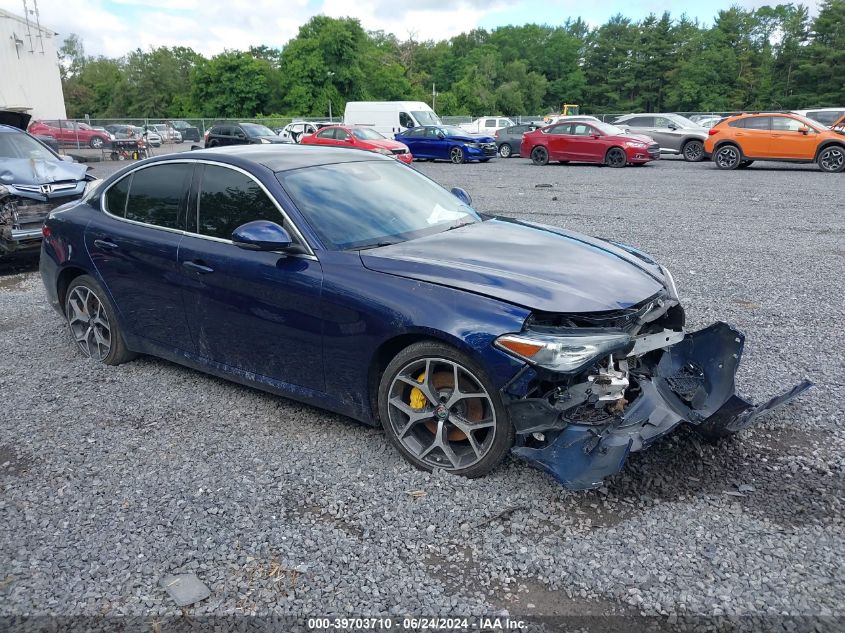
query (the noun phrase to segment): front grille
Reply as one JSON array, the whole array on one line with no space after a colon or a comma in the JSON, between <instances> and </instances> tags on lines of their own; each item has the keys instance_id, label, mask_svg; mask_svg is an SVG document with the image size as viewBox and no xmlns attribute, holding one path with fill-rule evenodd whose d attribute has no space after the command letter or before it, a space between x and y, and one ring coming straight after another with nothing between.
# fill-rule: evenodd
<instances>
[{"instance_id":1,"label":"front grille","mask_svg":"<svg viewBox=\"0 0 845 633\"><path fill-rule=\"evenodd\" d=\"M75 189L78 185L78 181L72 181L68 182L58 182L45 185L13 185L17 190L46 195L53 193ZM48 189L46 190L42 190L42 186Z\"/></svg>"},{"instance_id":2,"label":"front grille","mask_svg":"<svg viewBox=\"0 0 845 633\"><path fill-rule=\"evenodd\" d=\"M484 143L480 145L485 155L495 156L497 153L497 147L495 143Z\"/></svg>"},{"instance_id":3,"label":"front grille","mask_svg":"<svg viewBox=\"0 0 845 633\"><path fill-rule=\"evenodd\" d=\"M653 144L648 147L648 152L650 156L655 157L659 157L660 153L660 146L657 144Z\"/></svg>"},{"instance_id":4,"label":"front grille","mask_svg":"<svg viewBox=\"0 0 845 633\"><path fill-rule=\"evenodd\" d=\"M407 153L407 150L405 149L393 149L391 150L394 155L399 155Z\"/></svg>"}]
</instances>

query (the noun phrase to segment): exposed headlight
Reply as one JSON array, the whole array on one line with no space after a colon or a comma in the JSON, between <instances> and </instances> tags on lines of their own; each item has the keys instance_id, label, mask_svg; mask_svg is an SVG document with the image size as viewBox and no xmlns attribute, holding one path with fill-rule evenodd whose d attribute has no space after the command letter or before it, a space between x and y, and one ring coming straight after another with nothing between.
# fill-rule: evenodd
<instances>
[{"instance_id":1,"label":"exposed headlight","mask_svg":"<svg viewBox=\"0 0 845 633\"><path fill-rule=\"evenodd\" d=\"M261 138L260 141L260 143L264 144L268 144L272 142L271 141L267 139L263 138Z\"/></svg>"},{"instance_id":2,"label":"exposed headlight","mask_svg":"<svg viewBox=\"0 0 845 633\"><path fill-rule=\"evenodd\" d=\"M495 342L496 346L532 364L557 372L572 372L582 368L593 361L619 351L627 351L633 344L632 337L622 332L598 332L594 330L585 330L581 333L575 328L562 335L528 332L500 336Z\"/></svg>"}]
</instances>

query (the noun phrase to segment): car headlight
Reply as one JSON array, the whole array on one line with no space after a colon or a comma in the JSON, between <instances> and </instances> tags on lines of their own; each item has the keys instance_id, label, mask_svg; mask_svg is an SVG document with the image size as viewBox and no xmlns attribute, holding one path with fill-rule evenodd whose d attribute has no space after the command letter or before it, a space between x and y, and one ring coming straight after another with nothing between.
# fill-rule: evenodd
<instances>
[{"instance_id":1,"label":"car headlight","mask_svg":"<svg viewBox=\"0 0 845 633\"><path fill-rule=\"evenodd\" d=\"M271 143L271 141L267 139L263 138L261 138L260 141L261 144L267 144Z\"/></svg>"},{"instance_id":2,"label":"car headlight","mask_svg":"<svg viewBox=\"0 0 845 633\"><path fill-rule=\"evenodd\" d=\"M109 136L110 140L114 141L116 138L114 134L110 133Z\"/></svg>"},{"instance_id":3,"label":"car headlight","mask_svg":"<svg viewBox=\"0 0 845 633\"><path fill-rule=\"evenodd\" d=\"M583 368L594 361L616 352L626 352L633 346L633 339L625 332L599 332L593 329L580 332L576 329L572 329L561 335L526 331L518 334L505 334L496 339L495 345L509 353L530 363L557 372L572 372Z\"/></svg>"},{"instance_id":4,"label":"car headlight","mask_svg":"<svg viewBox=\"0 0 845 633\"><path fill-rule=\"evenodd\" d=\"M478 149L481 148L481 144L479 143L466 143L465 145L470 148Z\"/></svg>"},{"instance_id":5,"label":"car headlight","mask_svg":"<svg viewBox=\"0 0 845 633\"><path fill-rule=\"evenodd\" d=\"M634 148L643 149L647 148L647 144L641 142L633 141L627 141L625 144L626 147Z\"/></svg>"},{"instance_id":6,"label":"car headlight","mask_svg":"<svg viewBox=\"0 0 845 633\"><path fill-rule=\"evenodd\" d=\"M385 155L390 156L392 155L392 151L388 149L384 148L377 148L373 150L377 153Z\"/></svg>"}]
</instances>

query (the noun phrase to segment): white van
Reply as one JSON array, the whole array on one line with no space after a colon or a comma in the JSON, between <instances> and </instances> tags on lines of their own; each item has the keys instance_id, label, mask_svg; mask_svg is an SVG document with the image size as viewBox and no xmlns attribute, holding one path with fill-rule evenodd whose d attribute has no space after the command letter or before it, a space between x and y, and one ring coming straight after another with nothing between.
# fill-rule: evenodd
<instances>
[{"instance_id":1,"label":"white van","mask_svg":"<svg viewBox=\"0 0 845 633\"><path fill-rule=\"evenodd\" d=\"M369 127L391 138L394 134L412 127L428 125L442 125L441 120L431 108L423 102L392 101L394 102L347 102L344 117L344 125L357 125Z\"/></svg>"}]
</instances>

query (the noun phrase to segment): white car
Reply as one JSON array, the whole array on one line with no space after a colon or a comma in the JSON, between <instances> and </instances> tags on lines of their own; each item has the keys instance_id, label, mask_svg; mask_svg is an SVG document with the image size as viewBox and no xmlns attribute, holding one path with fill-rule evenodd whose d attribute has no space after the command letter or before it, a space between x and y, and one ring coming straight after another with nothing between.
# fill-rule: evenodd
<instances>
[{"instance_id":1,"label":"white car","mask_svg":"<svg viewBox=\"0 0 845 633\"><path fill-rule=\"evenodd\" d=\"M294 121L286 126L279 132L278 136L287 142L292 143L299 143L302 136L315 133L318 128L316 124L304 121Z\"/></svg>"},{"instance_id":2,"label":"white car","mask_svg":"<svg viewBox=\"0 0 845 633\"><path fill-rule=\"evenodd\" d=\"M148 125L148 129L157 133L165 143L182 143L183 139L181 133L174 128L164 124Z\"/></svg>"},{"instance_id":3,"label":"white car","mask_svg":"<svg viewBox=\"0 0 845 633\"><path fill-rule=\"evenodd\" d=\"M471 123L459 125L460 128L471 134L485 135L494 136L496 132L501 129L514 126L515 124L510 118L490 116L488 117L482 117L477 119Z\"/></svg>"},{"instance_id":4,"label":"white car","mask_svg":"<svg viewBox=\"0 0 845 633\"><path fill-rule=\"evenodd\" d=\"M804 110L793 110L792 113L801 115L816 121L826 126L831 126L845 114L845 106L839 107L820 108Z\"/></svg>"}]
</instances>

